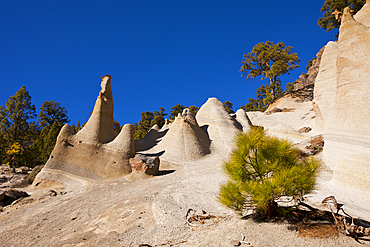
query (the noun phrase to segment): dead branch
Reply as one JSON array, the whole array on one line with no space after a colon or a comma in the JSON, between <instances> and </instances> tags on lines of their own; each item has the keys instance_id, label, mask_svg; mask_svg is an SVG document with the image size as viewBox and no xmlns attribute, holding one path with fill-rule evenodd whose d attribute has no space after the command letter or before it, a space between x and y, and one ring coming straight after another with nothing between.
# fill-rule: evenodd
<instances>
[{"instance_id":1,"label":"dead branch","mask_svg":"<svg viewBox=\"0 0 370 247\"><path fill-rule=\"evenodd\" d=\"M225 217L213 215L212 214L204 215L200 215L196 214L196 211L192 209L188 209L188 210L185 217L186 223L190 226L195 227L199 227L199 225L191 223L194 222L198 222L202 225L206 224L205 223L205 220L212 219L218 219L223 220ZM202 214L206 214L207 213L203 210L202 209Z\"/></svg>"},{"instance_id":2,"label":"dead branch","mask_svg":"<svg viewBox=\"0 0 370 247\"><path fill-rule=\"evenodd\" d=\"M328 205L329 208L332 214L335 221L335 225L337 226L338 231L356 239L357 241L358 239L365 240L369 240L370 242L370 228L366 228L360 225L356 225L355 222L355 218L354 218L344 211L343 206L343 204L338 203L334 196L330 196L325 198L322 202L324 204ZM351 219L351 223L347 222L346 217L338 214L340 210L347 216ZM334 208L338 211L335 213L330 205L334 205Z\"/></svg>"}]
</instances>

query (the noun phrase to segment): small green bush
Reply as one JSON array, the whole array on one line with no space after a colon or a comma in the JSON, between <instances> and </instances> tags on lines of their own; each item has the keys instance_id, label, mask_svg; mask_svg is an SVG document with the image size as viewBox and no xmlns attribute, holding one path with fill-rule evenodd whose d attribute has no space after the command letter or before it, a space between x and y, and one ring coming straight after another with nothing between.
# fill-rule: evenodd
<instances>
[{"instance_id":1,"label":"small green bush","mask_svg":"<svg viewBox=\"0 0 370 247\"><path fill-rule=\"evenodd\" d=\"M218 199L221 203L241 214L246 206L254 207L258 215L270 217L278 211L276 200L283 196L287 196L299 198L313 190L320 165L319 161L313 158L309 159L302 159L297 148L294 148L290 142L286 140L282 140L275 137L268 136L262 128L254 128L246 133L238 133L236 136L236 146L232 152L228 161L223 163L223 168L230 180L226 183L221 185Z\"/></svg>"}]
</instances>

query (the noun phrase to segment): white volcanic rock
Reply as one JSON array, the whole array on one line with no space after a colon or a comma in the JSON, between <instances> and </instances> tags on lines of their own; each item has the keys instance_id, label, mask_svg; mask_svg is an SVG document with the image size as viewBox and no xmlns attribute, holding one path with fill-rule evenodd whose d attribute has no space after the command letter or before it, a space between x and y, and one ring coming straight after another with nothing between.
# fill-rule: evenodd
<instances>
[{"instance_id":1,"label":"white volcanic rock","mask_svg":"<svg viewBox=\"0 0 370 247\"><path fill-rule=\"evenodd\" d=\"M229 115L221 101L216 98L209 98L206 103L202 105L198 112L197 111L196 119L199 125L203 129L207 132L209 137L211 141L211 145L226 156L227 156L233 147L234 141L235 131L242 131L242 125Z\"/></svg>"},{"instance_id":2,"label":"white volcanic rock","mask_svg":"<svg viewBox=\"0 0 370 247\"><path fill-rule=\"evenodd\" d=\"M115 137L114 131L113 116L113 99L111 87L111 75L107 75L102 77L101 90L97 99L94 107L93 112L85 126L77 133L76 138L83 139L85 143L96 145L102 143L106 143L112 141Z\"/></svg>"},{"instance_id":3,"label":"white volcanic rock","mask_svg":"<svg viewBox=\"0 0 370 247\"><path fill-rule=\"evenodd\" d=\"M268 109L264 112L248 112L248 115L253 125L259 126L263 126L268 133L277 137L290 140L294 143L298 143L306 140L316 133L315 128L315 114L312 103L310 100L312 96L312 88L304 88L288 94L280 98L270 105ZM300 133L297 131L304 127L308 127L314 129L308 133Z\"/></svg>"},{"instance_id":4,"label":"white volcanic rock","mask_svg":"<svg viewBox=\"0 0 370 247\"><path fill-rule=\"evenodd\" d=\"M370 4L368 0L365 5L363 7L354 17L355 20L360 23L368 27L370 27L370 14L369 16L370 10Z\"/></svg>"},{"instance_id":5,"label":"white volcanic rock","mask_svg":"<svg viewBox=\"0 0 370 247\"><path fill-rule=\"evenodd\" d=\"M184 109L183 112L178 115L168 129L164 129L167 133L159 140L156 139L158 143L151 149L146 152L149 153L163 153L160 158L164 160L169 161L175 163L180 163L190 161L197 160L201 158L210 153L210 141L207 135L202 131L197 122L195 118L193 113L188 109Z\"/></svg>"},{"instance_id":6,"label":"white volcanic rock","mask_svg":"<svg viewBox=\"0 0 370 247\"><path fill-rule=\"evenodd\" d=\"M89 120L86 124L79 132L75 134L73 129L67 124L60 130L55 147L43 169L36 177L34 184L41 181L43 183L71 184L73 180L90 179L95 180L119 178L131 172L131 167L129 164L129 159L135 156L133 136L133 129L131 125L127 124L123 127L119 135L115 138L113 127L113 102L110 81L111 77L109 75L102 77L101 90L98 97L92 114Z\"/></svg>"},{"instance_id":7,"label":"white volcanic rock","mask_svg":"<svg viewBox=\"0 0 370 247\"><path fill-rule=\"evenodd\" d=\"M370 11L369 2L356 15L353 20L347 7L344 12L339 33L339 43L330 42L324 52L319 74L315 86L315 110L318 116L317 123L323 131L325 142L323 157L324 161L333 171L332 181L326 185L343 201L350 205L354 203L351 208L354 212L363 210L368 211L370 202L368 194L370 187L370 110L369 106L370 100L370 34L369 23Z\"/></svg>"},{"instance_id":8,"label":"white volcanic rock","mask_svg":"<svg viewBox=\"0 0 370 247\"><path fill-rule=\"evenodd\" d=\"M159 129L158 125L154 125L145 136L144 138L133 141L135 142L135 151L138 152L145 151L150 149L154 147L168 131L169 127L169 124L165 124L162 128L163 129Z\"/></svg>"},{"instance_id":9,"label":"white volcanic rock","mask_svg":"<svg viewBox=\"0 0 370 247\"><path fill-rule=\"evenodd\" d=\"M333 124L332 122L334 113L333 108L333 103L336 97L336 63L332 62L335 61L338 53L338 42L329 42L326 46L322 58L318 75L315 82L314 93L314 104L316 115L316 127L321 131L325 131L325 126L329 127ZM315 107L320 104L320 108Z\"/></svg>"},{"instance_id":10,"label":"white volcanic rock","mask_svg":"<svg viewBox=\"0 0 370 247\"><path fill-rule=\"evenodd\" d=\"M250 130L250 129L253 125L251 121L246 113L243 109L238 109L236 112L236 121L240 123L243 129L243 132L246 132Z\"/></svg>"}]
</instances>

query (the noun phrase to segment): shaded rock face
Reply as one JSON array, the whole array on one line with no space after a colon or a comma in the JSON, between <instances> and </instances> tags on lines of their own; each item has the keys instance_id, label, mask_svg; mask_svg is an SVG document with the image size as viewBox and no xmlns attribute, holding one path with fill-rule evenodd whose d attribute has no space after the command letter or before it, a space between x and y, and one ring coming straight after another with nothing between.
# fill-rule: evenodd
<instances>
[{"instance_id":1,"label":"shaded rock face","mask_svg":"<svg viewBox=\"0 0 370 247\"><path fill-rule=\"evenodd\" d=\"M299 79L297 79L295 84L294 85L294 91L301 89L314 84L316 79L319 72L319 69L323 53L325 49L325 45L324 47L320 49L320 50L316 55L316 59L314 60L313 61L311 66L307 72L308 73L299 76Z\"/></svg>"},{"instance_id":2,"label":"shaded rock face","mask_svg":"<svg viewBox=\"0 0 370 247\"><path fill-rule=\"evenodd\" d=\"M234 137L236 131L242 131L244 126L231 116L226 110L221 101L215 98L209 98L206 103L202 105L202 106L197 113L196 118L198 123L202 128L206 129L209 137L215 147L221 152L227 154L230 152L234 144ZM237 119L241 120L246 127L248 125L247 120L239 113Z\"/></svg>"},{"instance_id":3,"label":"shaded rock face","mask_svg":"<svg viewBox=\"0 0 370 247\"><path fill-rule=\"evenodd\" d=\"M101 90L95 104L93 112L90 118L84 127L77 134L67 123L61 130L57 138L56 145L47 162L44 168L37 176L34 183L43 180L55 180L55 173L59 173L97 180L105 179L118 178L123 176L131 172L131 168L129 164L129 159L135 156L133 136L133 129L131 125L127 124L123 127L119 135L115 138L113 126L113 100L110 82L111 78L108 74L107 76L102 77Z\"/></svg>"},{"instance_id":4,"label":"shaded rock face","mask_svg":"<svg viewBox=\"0 0 370 247\"><path fill-rule=\"evenodd\" d=\"M236 112L236 120L242 127L243 132L246 132L250 130L250 129L253 125L246 112L242 109L238 109Z\"/></svg>"},{"instance_id":5,"label":"shaded rock face","mask_svg":"<svg viewBox=\"0 0 370 247\"><path fill-rule=\"evenodd\" d=\"M370 110L369 106L370 100L370 47L369 43L370 37L370 7L369 0L353 19L347 7L343 13L338 42L329 42L324 52L318 77L315 84L314 108L317 116L316 124L324 134L325 144L323 156L325 161L334 171L333 180L363 191L370 189Z\"/></svg>"},{"instance_id":6,"label":"shaded rock face","mask_svg":"<svg viewBox=\"0 0 370 247\"><path fill-rule=\"evenodd\" d=\"M13 190L0 190L0 206L5 206L10 204L14 201L20 198L27 197L29 196L29 194L23 191Z\"/></svg>"},{"instance_id":7,"label":"shaded rock face","mask_svg":"<svg viewBox=\"0 0 370 247\"><path fill-rule=\"evenodd\" d=\"M159 129L158 125L154 125L149 131L143 139L135 140L135 151L138 152L148 150L152 148L158 144L160 140L167 132L169 128L170 123L169 125L167 118L166 120L166 124L161 128L163 129Z\"/></svg>"}]
</instances>

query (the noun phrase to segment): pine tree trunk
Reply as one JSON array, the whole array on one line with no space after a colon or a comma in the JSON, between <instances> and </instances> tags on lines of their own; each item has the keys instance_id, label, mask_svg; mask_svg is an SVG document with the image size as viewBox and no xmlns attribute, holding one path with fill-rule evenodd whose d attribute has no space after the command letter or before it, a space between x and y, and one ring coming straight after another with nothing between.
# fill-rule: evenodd
<instances>
[{"instance_id":1,"label":"pine tree trunk","mask_svg":"<svg viewBox=\"0 0 370 247\"><path fill-rule=\"evenodd\" d=\"M270 83L272 86L271 92L272 94L272 103L275 99L275 92L276 94L275 89L275 83L276 79L274 78L270 78Z\"/></svg>"}]
</instances>

